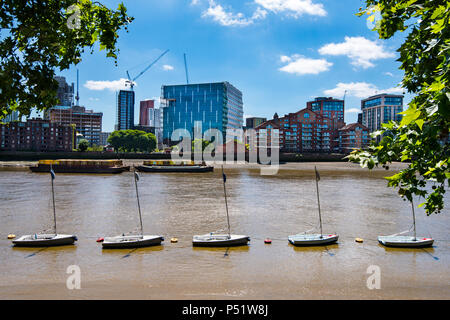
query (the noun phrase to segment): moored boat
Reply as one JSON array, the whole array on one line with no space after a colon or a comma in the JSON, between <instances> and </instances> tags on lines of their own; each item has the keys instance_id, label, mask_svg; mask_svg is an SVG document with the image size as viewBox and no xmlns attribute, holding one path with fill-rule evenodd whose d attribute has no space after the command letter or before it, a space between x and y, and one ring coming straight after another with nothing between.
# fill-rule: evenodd
<instances>
[{"instance_id":1,"label":"moored boat","mask_svg":"<svg viewBox=\"0 0 450 320\"><path fill-rule=\"evenodd\" d=\"M392 235L394 236L379 236L378 239L379 243L385 246L390 247L416 248L427 247L431 246L435 241L431 238L419 238L411 236L398 236Z\"/></svg>"},{"instance_id":2,"label":"moored boat","mask_svg":"<svg viewBox=\"0 0 450 320\"><path fill-rule=\"evenodd\" d=\"M320 206L320 199L319 192L318 181L320 181L320 175L315 166L316 189L318 205L318 213L320 229L320 234L313 234L303 233L295 235L288 236L288 240L292 245L299 246L325 246L337 242L339 236L335 234L324 234L322 226L322 218Z\"/></svg>"},{"instance_id":3,"label":"moored boat","mask_svg":"<svg viewBox=\"0 0 450 320\"><path fill-rule=\"evenodd\" d=\"M193 235L193 246L214 247L246 246L250 240L250 237L246 235L239 235L231 234L231 231L229 217L227 197L226 188L226 176L222 167L222 173L224 193L226 213L227 218L228 230L228 234L221 234L211 233L203 235Z\"/></svg>"},{"instance_id":4,"label":"moored boat","mask_svg":"<svg viewBox=\"0 0 450 320\"><path fill-rule=\"evenodd\" d=\"M149 246L160 245L162 241L164 241L163 237L159 235L131 235L129 236L125 236L105 237L102 243L102 247L105 249L113 249L132 248L145 247Z\"/></svg>"},{"instance_id":5,"label":"moored boat","mask_svg":"<svg viewBox=\"0 0 450 320\"><path fill-rule=\"evenodd\" d=\"M50 166L55 173L82 173L105 174L113 174L120 173L125 171L129 171L130 166L124 166L122 160L40 160L37 166L31 166L29 167L32 172L50 172Z\"/></svg>"},{"instance_id":6,"label":"moored boat","mask_svg":"<svg viewBox=\"0 0 450 320\"><path fill-rule=\"evenodd\" d=\"M221 234L210 233L203 235L197 235L193 237L193 246L221 247L238 246L242 245L246 245L250 241L250 237L245 235Z\"/></svg>"},{"instance_id":7,"label":"moored boat","mask_svg":"<svg viewBox=\"0 0 450 320\"><path fill-rule=\"evenodd\" d=\"M214 171L214 167L206 165L204 162L200 164L196 164L192 161L185 162L181 161L144 161L142 165L135 168L141 172L172 172L195 173L210 172Z\"/></svg>"},{"instance_id":8,"label":"moored boat","mask_svg":"<svg viewBox=\"0 0 450 320\"><path fill-rule=\"evenodd\" d=\"M11 242L15 245L13 246L24 247L42 247L55 246L72 245L77 239L76 235L54 234L36 234L32 235L26 235L22 236L16 239Z\"/></svg>"},{"instance_id":9,"label":"moored boat","mask_svg":"<svg viewBox=\"0 0 450 320\"><path fill-rule=\"evenodd\" d=\"M43 234L25 235L18 238L12 241L14 246L25 247L46 247L55 246L72 245L77 239L76 235L57 234L56 214L56 210L54 192L54 184L53 182L56 176L50 165L50 169L52 192L53 213L54 223L54 234Z\"/></svg>"},{"instance_id":10,"label":"moored boat","mask_svg":"<svg viewBox=\"0 0 450 320\"><path fill-rule=\"evenodd\" d=\"M378 239L379 243L385 246L390 247L415 248L419 248L432 246L434 240L430 237L417 237L416 230L416 223L414 207L413 201L411 200L411 204L413 223L413 230L414 236L405 236L399 235L410 231L410 230L405 231L397 234L385 236L379 236Z\"/></svg>"},{"instance_id":11,"label":"moored boat","mask_svg":"<svg viewBox=\"0 0 450 320\"><path fill-rule=\"evenodd\" d=\"M325 234L300 234L296 235L293 235L288 237L288 241L292 244L296 246L309 246L326 245L334 243L338 240L338 235L332 234L327 235Z\"/></svg>"},{"instance_id":12,"label":"moored boat","mask_svg":"<svg viewBox=\"0 0 450 320\"><path fill-rule=\"evenodd\" d=\"M111 237L105 237L102 242L102 249L114 249L135 248L153 246L157 245L161 245L161 242L165 240L162 236L158 235L144 235L141 210L139 199L138 185L139 177L138 173L134 170L134 178L139 217L140 221L140 231L141 231L139 235L130 235L126 236L123 234L119 236Z\"/></svg>"}]
</instances>

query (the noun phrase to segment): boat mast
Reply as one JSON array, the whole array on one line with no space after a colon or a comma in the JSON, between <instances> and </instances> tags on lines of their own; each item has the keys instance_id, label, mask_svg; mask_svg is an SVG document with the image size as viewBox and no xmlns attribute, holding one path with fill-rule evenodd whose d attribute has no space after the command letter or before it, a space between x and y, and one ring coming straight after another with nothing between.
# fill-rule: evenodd
<instances>
[{"instance_id":1,"label":"boat mast","mask_svg":"<svg viewBox=\"0 0 450 320\"><path fill-rule=\"evenodd\" d=\"M416 229L415 214L413 201L411 198L411 204L413 216L413 220L414 232L414 241L418 240L416 238Z\"/></svg>"},{"instance_id":2,"label":"boat mast","mask_svg":"<svg viewBox=\"0 0 450 320\"><path fill-rule=\"evenodd\" d=\"M54 185L53 180L55 179L55 175L53 169L52 171L52 166L50 163L51 184L52 188L52 196L53 204L54 222L54 227L55 237L57 234L56 215L55 203L54 190Z\"/></svg>"},{"instance_id":3,"label":"boat mast","mask_svg":"<svg viewBox=\"0 0 450 320\"><path fill-rule=\"evenodd\" d=\"M134 172L134 177L136 192L138 208L140 221L141 233L141 237L143 237L143 228L141 212L139 198L137 183L138 179L139 181L139 176L135 170Z\"/></svg>"},{"instance_id":4,"label":"boat mast","mask_svg":"<svg viewBox=\"0 0 450 320\"><path fill-rule=\"evenodd\" d=\"M321 213L320 205L319 192L318 181L320 180L320 176L315 165L316 183L317 196L318 206L319 217L320 227L320 234L321 234L320 238L324 237L323 236L322 226Z\"/></svg>"},{"instance_id":5,"label":"boat mast","mask_svg":"<svg viewBox=\"0 0 450 320\"><path fill-rule=\"evenodd\" d=\"M223 166L222 164L222 168L223 182L224 192L226 208L227 217L228 229L228 234L229 238L231 238L231 234L230 227L229 217L227 201L226 186L225 187L226 179L226 175L224 173Z\"/></svg>"}]
</instances>

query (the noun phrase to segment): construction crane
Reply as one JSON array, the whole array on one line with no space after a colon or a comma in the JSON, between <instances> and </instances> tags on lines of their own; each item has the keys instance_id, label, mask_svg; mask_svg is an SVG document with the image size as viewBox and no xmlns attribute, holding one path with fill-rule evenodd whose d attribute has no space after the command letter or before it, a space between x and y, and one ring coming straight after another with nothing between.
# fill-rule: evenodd
<instances>
[{"instance_id":1,"label":"construction crane","mask_svg":"<svg viewBox=\"0 0 450 320\"><path fill-rule=\"evenodd\" d=\"M188 70L187 65L186 53L184 53L184 62L185 66L186 80L187 84L189 84Z\"/></svg>"},{"instance_id":2,"label":"construction crane","mask_svg":"<svg viewBox=\"0 0 450 320\"><path fill-rule=\"evenodd\" d=\"M148 66L135 77L132 80L128 70L126 71L128 79L129 80L126 80L125 86L129 85L132 91L133 91L133 87L135 86L135 81L147 71L169 51L169 49L163 53L155 60Z\"/></svg>"}]
</instances>

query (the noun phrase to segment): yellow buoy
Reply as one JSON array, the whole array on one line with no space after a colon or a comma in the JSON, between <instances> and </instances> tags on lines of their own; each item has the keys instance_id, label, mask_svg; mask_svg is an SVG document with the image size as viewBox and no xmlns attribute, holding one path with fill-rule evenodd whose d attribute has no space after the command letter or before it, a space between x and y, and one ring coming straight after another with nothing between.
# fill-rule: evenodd
<instances>
[{"instance_id":1,"label":"yellow buoy","mask_svg":"<svg viewBox=\"0 0 450 320\"><path fill-rule=\"evenodd\" d=\"M8 239L13 239L17 236L13 234L9 234L8 237Z\"/></svg>"},{"instance_id":2,"label":"yellow buoy","mask_svg":"<svg viewBox=\"0 0 450 320\"><path fill-rule=\"evenodd\" d=\"M355 241L359 243L362 243L363 241L363 239L361 238L356 238Z\"/></svg>"},{"instance_id":3,"label":"yellow buoy","mask_svg":"<svg viewBox=\"0 0 450 320\"><path fill-rule=\"evenodd\" d=\"M176 238L171 238L171 242L173 243L177 243L178 241L178 239Z\"/></svg>"}]
</instances>

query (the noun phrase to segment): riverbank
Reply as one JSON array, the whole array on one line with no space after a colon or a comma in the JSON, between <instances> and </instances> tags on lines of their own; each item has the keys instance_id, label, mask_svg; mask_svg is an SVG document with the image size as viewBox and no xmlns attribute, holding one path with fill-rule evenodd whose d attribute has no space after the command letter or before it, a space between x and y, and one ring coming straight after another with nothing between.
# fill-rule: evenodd
<instances>
[{"instance_id":1,"label":"riverbank","mask_svg":"<svg viewBox=\"0 0 450 320\"><path fill-rule=\"evenodd\" d=\"M104 152L18 152L10 152L2 151L0 154L0 161L8 162L21 161L55 160L58 159L89 159L98 160L121 159L164 160L170 160L173 156L170 154L158 152L150 153L126 153ZM347 162L345 158L346 154L336 153L304 153L300 154L292 153L279 153L279 163L288 162ZM248 159L248 156L243 155L235 156L235 159ZM194 160L194 155L192 154L190 159Z\"/></svg>"}]
</instances>

